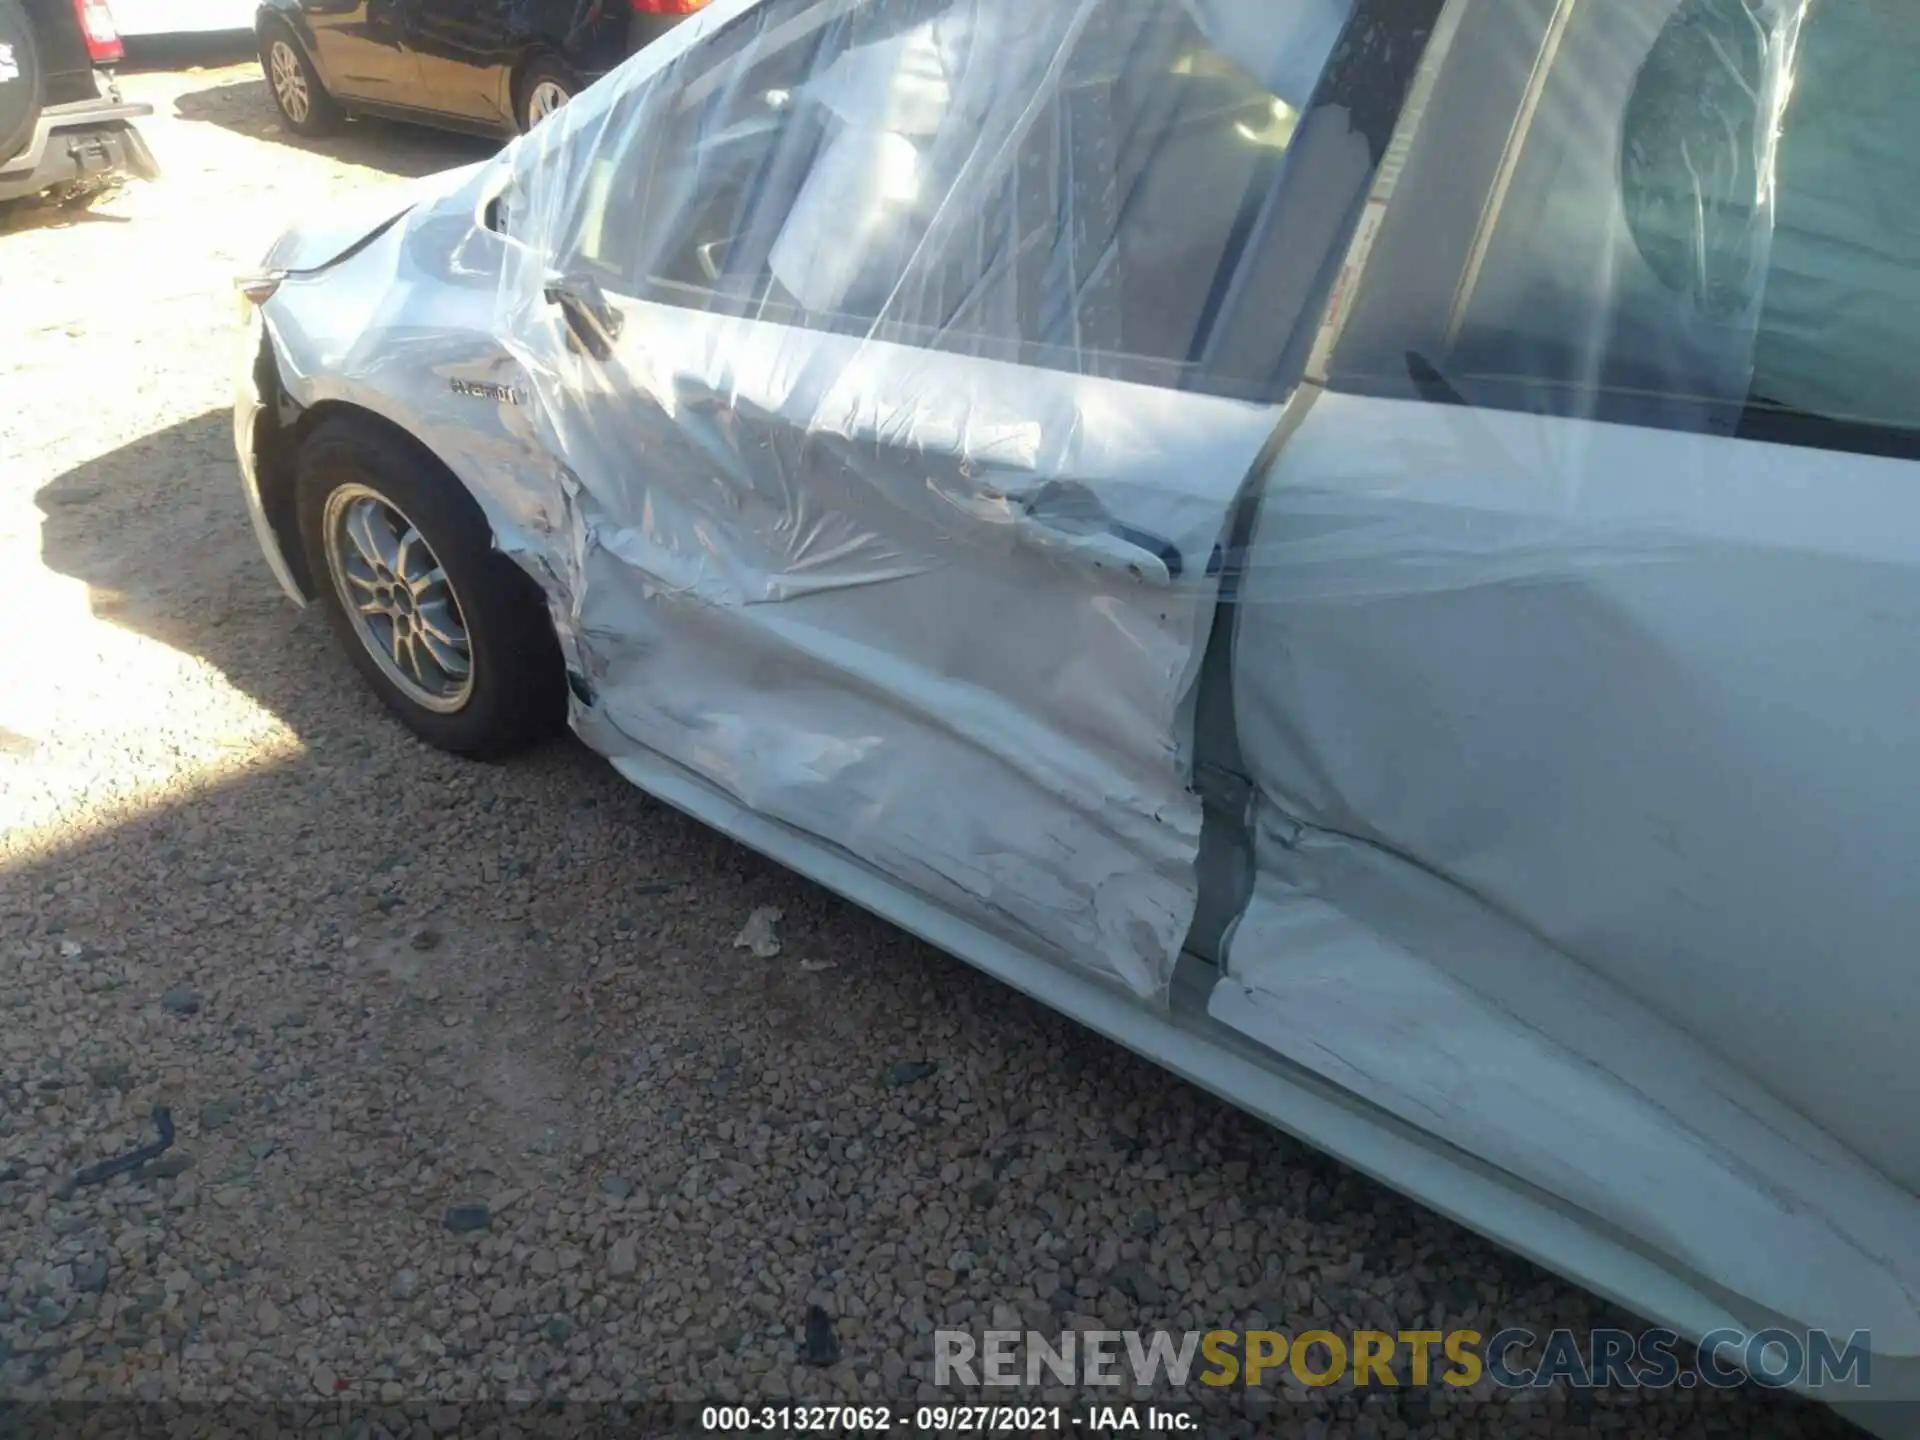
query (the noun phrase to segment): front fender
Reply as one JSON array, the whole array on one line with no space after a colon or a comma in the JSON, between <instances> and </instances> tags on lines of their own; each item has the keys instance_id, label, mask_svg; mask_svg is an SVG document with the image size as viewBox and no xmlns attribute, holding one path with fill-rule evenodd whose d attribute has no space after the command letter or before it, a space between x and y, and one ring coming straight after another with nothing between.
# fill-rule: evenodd
<instances>
[{"instance_id":1,"label":"front fender","mask_svg":"<svg viewBox=\"0 0 1920 1440\"><path fill-rule=\"evenodd\" d=\"M525 561L548 556L556 541L559 520L551 511L554 460L542 449L527 409L531 388L492 332L496 288L482 254L496 238L467 228L464 241L454 238L473 202L463 194L451 207L416 206L319 271L287 273L261 310L284 400L301 413L300 431L323 413L342 409L365 413L402 431L440 460L482 507L499 549ZM482 265L475 273L462 273L463 256Z\"/></svg>"}]
</instances>

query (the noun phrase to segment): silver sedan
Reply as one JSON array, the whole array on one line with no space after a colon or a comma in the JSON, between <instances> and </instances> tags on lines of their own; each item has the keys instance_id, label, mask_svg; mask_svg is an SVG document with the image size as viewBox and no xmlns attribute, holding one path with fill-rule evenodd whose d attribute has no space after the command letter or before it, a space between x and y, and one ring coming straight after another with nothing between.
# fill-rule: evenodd
<instances>
[{"instance_id":1,"label":"silver sedan","mask_svg":"<svg viewBox=\"0 0 1920 1440\"><path fill-rule=\"evenodd\" d=\"M1851 1403L1920 1387L1920 888L1920 384L1920 163L1912 144L1920 31L1888 0L1809 8L1795 0L720 0L491 162L430 180L400 204L292 230L246 283L250 329L236 433L260 540L290 595L321 604L368 682L425 741L473 756L504 756L567 722L635 783L1443 1212L1776 1382ZM1872 1361L1823 1386L1810 1336Z\"/></svg>"}]
</instances>

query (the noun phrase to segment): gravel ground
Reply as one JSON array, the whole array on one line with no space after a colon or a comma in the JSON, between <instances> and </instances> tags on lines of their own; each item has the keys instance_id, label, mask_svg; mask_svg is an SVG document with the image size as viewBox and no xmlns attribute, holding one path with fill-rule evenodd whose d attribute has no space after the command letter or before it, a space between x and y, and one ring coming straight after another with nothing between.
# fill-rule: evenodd
<instances>
[{"instance_id":1,"label":"gravel ground","mask_svg":"<svg viewBox=\"0 0 1920 1440\"><path fill-rule=\"evenodd\" d=\"M256 554L231 458L232 280L297 212L485 153L476 143L375 124L321 146L280 134L252 67L175 68L127 77L168 175L79 212L0 216L0 822L0 1395L404 1402L430 1428L460 1428L450 1403L480 1397L828 1399L907 1405L926 1397L933 1327L1574 1327L1631 1322L1597 1301L1282 1137L644 797L570 741L501 769L468 765L421 748L363 693L317 617L285 606ZM1814 1406L1741 1390L1650 1405L1360 1403L1355 1395L1206 1394L1221 1434L1852 1434ZM75 1170L150 1139L155 1104L171 1106L179 1143L140 1175L64 1191ZM776 957L734 943L756 907L782 911Z\"/></svg>"}]
</instances>

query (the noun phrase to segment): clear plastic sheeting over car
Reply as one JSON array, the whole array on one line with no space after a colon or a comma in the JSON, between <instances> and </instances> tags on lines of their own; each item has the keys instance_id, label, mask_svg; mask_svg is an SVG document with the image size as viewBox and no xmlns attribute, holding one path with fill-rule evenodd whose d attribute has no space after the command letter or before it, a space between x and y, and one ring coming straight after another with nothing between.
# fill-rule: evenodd
<instances>
[{"instance_id":1,"label":"clear plastic sheeting over car","mask_svg":"<svg viewBox=\"0 0 1920 1440\"><path fill-rule=\"evenodd\" d=\"M575 727L643 783L986 965L1084 984L1140 1020L1107 1026L1151 1052L1176 1025L1260 1062L1300 1103L1260 1105L1338 1154L1375 1155L1301 1096L1339 1092L1368 1126L1427 1146L1392 1179L1626 1303L1685 1325L1869 1327L1884 1375L1920 1380L1919 974L1911 858L1920 852L1920 508L1911 350L1920 322L1920 154L1889 115L1919 119L1920 28L1891 0L720 0L511 147L500 161L342 260L364 292L300 311L314 277L291 277L263 312L294 401L347 400L406 422L473 490L504 547L542 580L575 678ZM1458 1201L1494 1176L1503 1202Z\"/></svg>"},{"instance_id":2,"label":"clear plastic sheeting over car","mask_svg":"<svg viewBox=\"0 0 1920 1440\"><path fill-rule=\"evenodd\" d=\"M1903 873L1920 839L1911 715L1920 687L1907 627L1920 623L1920 504L1896 428L1920 417L1888 392L1898 350L1873 309L1916 316L1920 247L1906 217L1915 174L1881 117L1892 76L1920 57L1920 38L1891 8L1728 0L1542 6L1487 0L1469 7L1366 256L1366 284L1311 380L1324 388L1281 448L1250 527L1233 628L1233 732L1254 793L1253 892L1230 937L1211 1012L1237 1030L1706 1276L1731 1312L1872 1334L1881 1355L1920 1356L1920 1135L1910 1122L1920 975L1907 958L1916 913Z\"/></svg>"},{"instance_id":3,"label":"clear plastic sheeting over car","mask_svg":"<svg viewBox=\"0 0 1920 1440\"><path fill-rule=\"evenodd\" d=\"M1227 522L1284 397L1279 354L1242 307L1221 302L1257 251L1235 232L1260 222L1297 120L1348 18L1342 0L1281 6L1266 20L1238 7L1106 0L1040 7L1001 0L718 7L695 23L712 39L619 75L522 144L505 198L511 247L499 331L530 375L551 450L565 461L571 544L558 566L605 718L634 740L718 779L740 801L876 862L889 873L1155 1001L1163 998L1193 910L1200 810L1178 721L1213 619Z\"/></svg>"}]
</instances>

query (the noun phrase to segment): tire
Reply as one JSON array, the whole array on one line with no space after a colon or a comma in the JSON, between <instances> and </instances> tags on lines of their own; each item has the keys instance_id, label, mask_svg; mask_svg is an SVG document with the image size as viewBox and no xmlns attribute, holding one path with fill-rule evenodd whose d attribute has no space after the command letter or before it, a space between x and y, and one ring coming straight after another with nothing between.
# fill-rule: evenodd
<instances>
[{"instance_id":1,"label":"tire","mask_svg":"<svg viewBox=\"0 0 1920 1440\"><path fill-rule=\"evenodd\" d=\"M268 93L281 120L294 134L313 138L338 131L345 114L323 85L306 52L290 26L276 18L263 21L259 30L259 55ZM305 111L299 114L301 97L305 99Z\"/></svg>"},{"instance_id":2,"label":"tire","mask_svg":"<svg viewBox=\"0 0 1920 1440\"><path fill-rule=\"evenodd\" d=\"M300 540L312 583L337 638L370 686L414 734L440 750L475 759L499 759L528 748L564 727L568 692L564 664L539 587L516 563L493 548L491 533L480 509L457 479L417 444L372 422L346 417L324 421L306 440L297 455L295 480ZM400 585L388 583L385 591L406 615L369 614L348 598L349 591L369 607L381 604L380 571L364 562L370 535L376 552L399 559L384 572L408 577L408 599L399 600ZM455 632L465 637L467 668L460 676L458 645L446 642ZM396 647L393 636L403 622L419 640ZM436 570L445 580L412 583ZM410 529L419 537L385 545Z\"/></svg>"},{"instance_id":3,"label":"tire","mask_svg":"<svg viewBox=\"0 0 1920 1440\"><path fill-rule=\"evenodd\" d=\"M583 88L572 70L552 56L540 55L533 58L523 71L515 88L515 123L521 134L529 131L547 114L568 102ZM542 109L543 103L551 100L556 91L560 102Z\"/></svg>"},{"instance_id":4,"label":"tire","mask_svg":"<svg viewBox=\"0 0 1920 1440\"><path fill-rule=\"evenodd\" d=\"M27 146L44 105L43 70L34 32L18 0L0 0L0 164L9 161Z\"/></svg>"}]
</instances>

